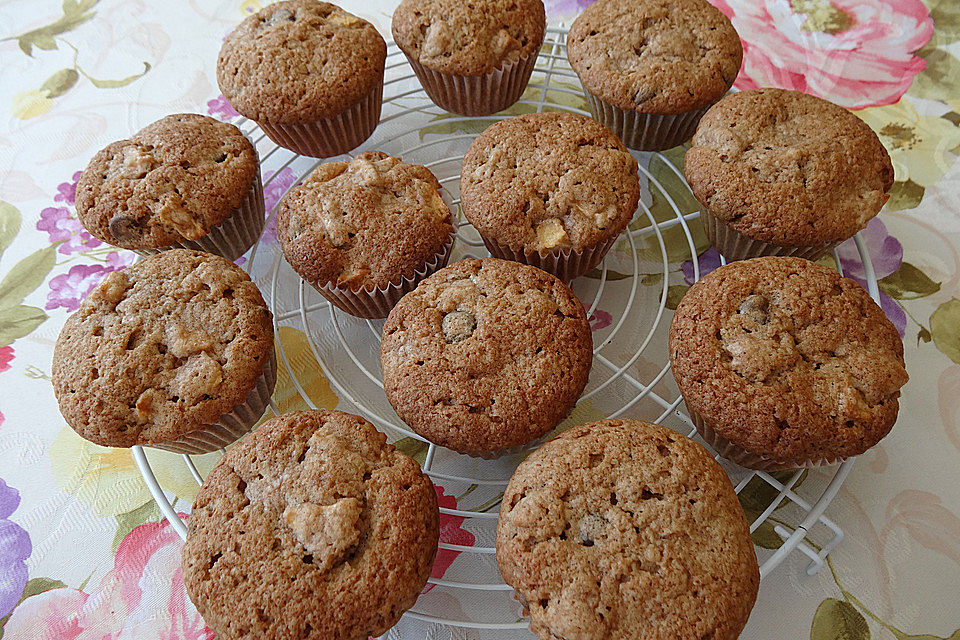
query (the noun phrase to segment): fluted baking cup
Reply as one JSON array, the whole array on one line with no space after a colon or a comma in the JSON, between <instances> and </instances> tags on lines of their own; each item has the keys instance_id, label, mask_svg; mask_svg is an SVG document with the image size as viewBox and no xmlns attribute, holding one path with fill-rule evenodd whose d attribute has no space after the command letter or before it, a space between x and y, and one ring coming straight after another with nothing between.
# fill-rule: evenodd
<instances>
[{"instance_id":1,"label":"fluted baking cup","mask_svg":"<svg viewBox=\"0 0 960 640\"><path fill-rule=\"evenodd\" d=\"M207 453L223 448L234 442L251 430L264 413L268 405L276 383L277 375L275 350L271 349L261 375L257 379L253 389L248 392L243 403L235 405L232 411L222 415L216 423L205 426L185 434L174 440L152 444L148 446L173 452L193 455Z\"/></svg>"},{"instance_id":2,"label":"fluted baking cup","mask_svg":"<svg viewBox=\"0 0 960 640\"><path fill-rule=\"evenodd\" d=\"M272 124L261 122L257 123L270 139L280 146L302 155L320 158L325 158L340 155L357 147L371 136L379 121L382 104L383 83L381 79L377 86L365 97L352 107L335 116L305 123L287 124Z\"/></svg>"},{"instance_id":3,"label":"fluted baking cup","mask_svg":"<svg viewBox=\"0 0 960 640\"><path fill-rule=\"evenodd\" d=\"M664 115L640 113L630 110L625 110L603 101L587 92L586 96L592 116L612 130L628 148L643 151L659 151L669 149L684 143L693 137L700 120L709 107L698 109L677 114Z\"/></svg>"},{"instance_id":4,"label":"fluted baking cup","mask_svg":"<svg viewBox=\"0 0 960 640\"><path fill-rule=\"evenodd\" d=\"M827 254L840 244L842 240L806 247L797 247L781 246L753 239L729 227L719 218L715 216L707 209L703 209L700 216L708 241L729 261L733 261L762 256L790 256L803 258L814 261Z\"/></svg>"},{"instance_id":5,"label":"fluted baking cup","mask_svg":"<svg viewBox=\"0 0 960 640\"><path fill-rule=\"evenodd\" d=\"M411 56L407 55L407 59L420 81L426 93L435 104L446 110L467 116L481 116L496 113L512 105L518 101L527 85L538 58L535 53L505 64L500 68L480 76L471 76L445 73L433 70L421 64Z\"/></svg>"},{"instance_id":6,"label":"fluted baking cup","mask_svg":"<svg viewBox=\"0 0 960 640\"><path fill-rule=\"evenodd\" d=\"M598 265L617 240L616 236L595 245L579 251L568 249L551 252L541 252L509 247L482 235L483 242L493 257L510 260L534 266L554 275L566 283L584 274Z\"/></svg>"}]
</instances>

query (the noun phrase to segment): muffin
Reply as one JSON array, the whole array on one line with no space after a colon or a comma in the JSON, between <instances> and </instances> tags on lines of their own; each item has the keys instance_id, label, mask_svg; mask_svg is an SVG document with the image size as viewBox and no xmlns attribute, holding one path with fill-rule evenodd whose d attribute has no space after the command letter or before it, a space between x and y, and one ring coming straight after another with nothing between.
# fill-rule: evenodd
<instances>
[{"instance_id":1,"label":"muffin","mask_svg":"<svg viewBox=\"0 0 960 640\"><path fill-rule=\"evenodd\" d=\"M835 462L861 454L885 437L897 419L899 390L907 382L902 343L897 330L859 284L815 263L794 257L764 257L737 262L718 268L693 286L679 304L671 324L669 338L670 365L693 421L702 436L718 453L743 466L763 470L791 469Z\"/></svg>"},{"instance_id":2,"label":"muffin","mask_svg":"<svg viewBox=\"0 0 960 640\"><path fill-rule=\"evenodd\" d=\"M111 245L149 255L168 249L183 248L215 253L231 260L238 258L258 240L264 227L264 203L258 158L254 146L235 126L199 114L177 114L162 118L134 134L130 139L114 142L95 155L81 176L76 190L76 206L79 219L90 234Z\"/></svg>"},{"instance_id":3,"label":"muffin","mask_svg":"<svg viewBox=\"0 0 960 640\"><path fill-rule=\"evenodd\" d=\"M840 106L807 94L779 89L762 89L733 93L711 108L701 121L685 160L685 174L694 195L703 207L701 218L709 240L729 261L764 255L791 255L816 260L859 231L878 213L887 200L894 176L890 157L875 133L859 118Z\"/></svg>"},{"instance_id":4,"label":"muffin","mask_svg":"<svg viewBox=\"0 0 960 640\"><path fill-rule=\"evenodd\" d=\"M218 85L229 103L241 114L255 121L275 143L298 154L322 158L342 154L357 147L371 135L379 121L382 97L386 44L373 25L329 3L310 0L285 0L268 6L243 21L225 40L220 51L217 67Z\"/></svg>"},{"instance_id":5,"label":"muffin","mask_svg":"<svg viewBox=\"0 0 960 640\"><path fill-rule=\"evenodd\" d=\"M409 164L380 152L371 151L359 155L350 162L323 163L302 183L290 190L282 199L277 219L278 234L285 257L294 270L333 304L348 313L362 318L384 318L405 293L412 291L418 282L447 263L455 236L451 212L441 195L441 186L435 176L423 166Z\"/></svg>"},{"instance_id":6,"label":"muffin","mask_svg":"<svg viewBox=\"0 0 960 640\"><path fill-rule=\"evenodd\" d=\"M413 431L432 442L468 455L491 458L515 451L556 427L575 405L586 384L592 360L592 336L583 307L568 286L541 270L514 262L489 258L463 260L430 276L398 303L384 323L380 354L385 395L399 416Z\"/></svg>"},{"instance_id":7,"label":"muffin","mask_svg":"<svg viewBox=\"0 0 960 640\"><path fill-rule=\"evenodd\" d=\"M543 640L574 638L581 640L667 640L688 639L735 640L746 623L758 594L759 572L748 525L728 477L703 446L665 427L636 420L604 420L574 427L542 446L518 466L503 496L496 535L496 560L506 583L514 587L531 620L529 629Z\"/></svg>"},{"instance_id":8,"label":"muffin","mask_svg":"<svg viewBox=\"0 0 960 640\"><path fill-rule=\"evenodd\" d=\"M503 120L489 127L472 143L463 160L460 185L463 213L478 231L493 256L527 263L545 270L568 282L592 269L600 262L630 221L637 207L640 193L637 162L612 131L590 118L570 113L534 113Z\"/></svg>"},{"instance_id":9,"label":"muffin","mask_svg":"<svg viewBox=\"0 0 960 640\"><path fill-rule=\"evenodd\" d=\"M269 420L225 454L209 474L194 503L182 556L183 580L188 594L207 624L221 640L328 640L362 640L385 633L415 601L429 576L438 545L439 515L435 489L413 459L399 452L370 423L360 417L336 411L292 412Z\"/></svg>"},{"instance_id":10,"label":"muffin","mask_svg":"<svg viewBox=\"0 0 960 640\"><path fill-rule=\"evenodd\" d=\"M404 53L430 99L443 109L469 116L489 115L507 108L519 99L529 80L545 35L546 21L542 0L403 0L393 14L392 31L395 42Z\"/></svg>"},{"instance_id":11,"label":"muffin","mask_svg":"<svg viewBox=\"0 0 960 640\"><path fill-rule=\"evenodd\" d=\"M599 0L584 10L570 28L567 45L568 57L585 90L593 116L609 127L632 149L654 151L671 148L689 140L706 110L728 92L738 74L742 59L741 42L729 19L705 0Z\"/></svg>"},{"instance_id":12,"label":"muffin","mask_svg":"<svg viewBox=\"0 0 960 640\"><path fill-rule=\"evenodd\" d=\"M264 413L277 379L271 314L254 282L238 267L220 256L178 248L149 257L131 267L110 273L67 320L57 340L53 360L53 388L65 421L83 438L106 447L148 446L189 454L209 452L227 446L248 431Z\"/></svg>"}]
</instances>

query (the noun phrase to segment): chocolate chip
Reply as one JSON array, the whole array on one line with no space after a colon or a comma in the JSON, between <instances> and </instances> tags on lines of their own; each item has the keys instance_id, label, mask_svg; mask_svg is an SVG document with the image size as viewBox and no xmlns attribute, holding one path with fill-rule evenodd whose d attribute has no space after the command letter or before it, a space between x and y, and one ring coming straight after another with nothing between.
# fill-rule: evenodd
<instances>
[{"instance_id":1,"label":"chocolate chip","mask_svg":"<svg viewBox=\"0 0 960 640\"><path fill-rule=\"evenodd\" d=\"M761 295L750 295L743 301L738 310L739 313L752 319L758 324L762 325L767 323L769 319L769 300L765 297Z\"/></svg>"},{"instance_id":2,"label":"chocolate chip","mask_svg":"<svg viewBox=\"0 0 960 640\"><path fill-rule=\"evenodd\" d=\"M139 236L136 220L125 213L121 212L113 216L108 223L108 228L111 235L118 240L128 240L133 239Z\"/></svg>"},{"instance_id":3,"label":"chocolate chip","mask_svg":"<svg viewBox=\"0 0 960 640\"><path fill-rule=\"evenodd\" d=\"M474 331L476 327L476 319L473 313L465 311L454 311L444 316L442 323L442 330L445 338L448 343L456 343L464 340L470 336Z\"/></svg>"}]
</instances>

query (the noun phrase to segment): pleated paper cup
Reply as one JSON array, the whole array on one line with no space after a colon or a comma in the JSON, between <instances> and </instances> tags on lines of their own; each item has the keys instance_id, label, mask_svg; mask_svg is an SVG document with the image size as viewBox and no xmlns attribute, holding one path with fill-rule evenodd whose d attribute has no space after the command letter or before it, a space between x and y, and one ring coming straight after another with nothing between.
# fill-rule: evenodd
<instances>
[{"instance_id":1,"label":"pleated paper cup","mask_svg":"<svg viewBox=\"0 0 960 640\"><path fill-rule=\"evenodd\" d=\"M806 247L796 247L782 246L753 239L736 231L725 224L722 220L715 216L708 209L702 209L701 214L701 219L708 241L729 261L734 261L763 256L790 256L803 258L814 261L829 253L840 244L843 240L834 241L818 245Z\"/></svg>"},{"instance_id":2,"label":"pleated paper cup","mask_svg":"<svg viewBox=\"0 0 960 640\"><path fill-rule=\"evenodd\" d=\"M677 114L664 115L640 113L630 110L625 110L603 101L587 92L586 96L592 116L612 130L628 148L641 151L660 151L675 147L691 139L695 132L700 120L710 107L706 107Z\"/></svg>"},{"instance_id":3,"label":"pleated paper cup","mask_svg":"<svg viewBox=\"0 0 960 640\"><path fill-rule=\"evenodd\" d=\"M325 158L343 154L359 146L372 135L379 122L382 104L383 83L382 78L377 86L354 106L334 116L304 123L284 124L257 123L270 139L278 145L301 155L319 158Z\"/></svg>"},{"instance_id":4,"label":"pleated paper cup","mask_svg":"<svg viewBox=\"0 0 960 640\"><path fill-rule=\"evenodd\" d=\"M207 425L183 435L179 439L148 445L154 448L190 455L208 453L228 446L250 431L264 413L269 404L276 382L277 374L275 350L271 349L268 360L264 364L263 372L247 395L243 403L235 405L231 412L222 415L217 422Z\"/></svg>"},{"instance_id":5,"label":"pleated paper cup","mask_svg":"<svg viewBox=\"0 0 960 640\"><path fill-rule=\"evenodd\" d=\"M530 265L552 274L567 283L591 270L599 264L617 240L617 235L591 247L578 251L570 249L551 252L542 252L509 247L483 235L482 240L493 257L510 260Z\"/></svg>"},{"instance_id":6,"label":"pleated paper cup","mask_svg":"<svg viewBox=\"0 0 960 640\"><path fill-rule=\"evenodd\" d=\"M421 64L411 56L407 55L408 60L427 94L434 103L445 110L467 116L480 116L494 114L507 108L518 101L527 85L537 60L536 51L532 54L505 64L500 68L480 76L471 76L445 73L433 70Z\"/></svg>"},{"instance_id":7,"label":"pleated paper cup","mask_svg":"<svg viewBox=\"0 0 960 640\"><path fill-rule=\"evenodd\" d=\"M134 249L136 253L144 257L157 254L163 251L174 249L191 249L216 254L232 261L240 257L261 237L265 224L265 214L263 192L259 164L254 179L244 199L238 207L219 224L211 228L208 233L196 240L187 240L163 247L154 248Z\"/></svg>"},{"instance_id":8,"label":"pleated paper cup","mask_svg":"<svg viewBox=\"0 0 960 640\"><path fill-rule=\"evenodd\" d=\"M757 453L751 452L735 444L717 433L714 429L689 403L685 402L690 417L699 434L716 453L729 460L744 467L760 471L777 471L819 467L825 465L838 464L847 458L844 457L813 459L797 461L789 461L777 460Z\"/></svg>"},{"instance_id":9,"label":"pleated paper cup","mask_svg":"<svg viewBox=\"0 0 960 640\"><path fill-rule=\"evenodd\" d=\"M533 451L550 439L549 432L526 443L487 452L471 453L464 454L474 458L479 458L487 460L492 460L511 455L516 454Z\"/></svg>"}]
</instances>

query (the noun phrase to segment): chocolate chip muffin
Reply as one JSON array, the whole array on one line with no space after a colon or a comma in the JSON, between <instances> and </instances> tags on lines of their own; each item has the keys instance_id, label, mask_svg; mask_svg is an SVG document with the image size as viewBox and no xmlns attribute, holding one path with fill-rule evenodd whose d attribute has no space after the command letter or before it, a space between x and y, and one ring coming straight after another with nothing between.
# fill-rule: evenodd
<instances>
[{"instance_id":1,"label":"chocolate chip muffin","mask_svg":"<svg viewBox=\"0 0 960 640\"><path fill-rule=\"evenodd\" d=\"M317 157L329 157L344 153L358 146L371 135L378 123L381 107L386 44L373 25L329 3L310 0L285 0L268 6L243 21L225 40L220 51L217 67L218 84L224 96L239 113L255 121L274 142L299 154Z\"/></svg>"},{"instance_id":2,"label":"chocolate chip muffin","mask_svg":"<svg viewBox=\"0 0 960 640\"><path fill-rule=\"evenodd\" d=\"M546 23L544 4L538 0L403 0L393 13L392 30L395 42L405 54L431 100L443 109L470 116L488 115L507 108L519 99L528 82L544 39Z\"/></svg>"},{"instance_id":3,"label":"chocolate chip muffin","mask_svg":"<svg viewBox=\"0 0 960 640\"><path fill-rule=\"evenodd\" d=\"M492 255L537 266L567 281L586 273L600 262L630 221L638 204L640 192L637 162L612 131L590 118L570 113L533 113L519 116L498 122L486 129L471 145L464 157L460 184L463 212L480 234Z\"/></svg>"},{"instance_id":4,"label":"chocolate chip muffin","mask_svg":"<svg viewBox=\"0 0 960 640\"><path fill-rule=\"evenodd\" d=\"M566 284L541 270L514 262L490 258L465 260L438 271L401 299L384 324L380 354L385 394L393 407L409 428L430 441L462 453L484 457L496 457L532 441L556 427L576 403L587 382L592 359L592 337L583 306Z\"/></svg>"},{"instance_id":5,"label":"chocolate chip muffin","mask_svg":"<svg viewBox=\"0 0 960 640\"><path fill-rule=\"evenodd\" d=\"M792 255L816 260L865 227L887 201L894 175L890 157L875 133L862 120L845 109L815 96L781 89L762 89L733 93L712 107L702 120L685 159L685 175L694 194L703 207L702 219L709 240L729 260L766 255Z\"/></svg>"},{"instance_id":6,"label":"chocolate chip muffin","mask_svg":"<svg viewBox=\"0 0 960 640\"><path fill-rule=\"evenodd\" d=\"M277 220L278 233L285 257L295 271L337 307L358 317L383 319L405 293L412 291L418 282L447 263L455 235L450 209L442 199L440 183L426 167L409 164L380 152L371 151L359 155L350 162L323 163L302 183L289 191L281 202Z\"/></svg>"},{"instance_id":7,"label":"chocolate chip muffin","mask_svg":"<svg viewBox=\"0 0 960 640\"><path fill-rule=\"evenodd\" d=\"M586 92L591 111L595 117L613 130L629 148L649 151L667 149L689 140L705 111L728 91L737 77L742 59L741 42L730 21L706 0L599 0L585 9L572 25L567 42L568 57Z\"/></svg>"},{"instance_id":8,"label":"chocolate chip muffin","mask_svg":"<svg viewBox=\"0 0 960 640\"><path fill-rule=\"evenodd\" d=\"M90 234L109 244L148 255L167 249L184 248L211 252L234 261L258 240L264 226L264 204L258 158L253 145L235 126L199 114L177 114L162 118L134 134L131 138L112 143L95 155L80 178L75 196L78 218Z\"/></svg>"},{"instance_id":9,"label":"chocolate chip muffin","mask_svg":"<svg viewBox=\"0 0 960 640\"><path fill-rule=\"evenodd\" d=\"M333 410L289 413L267 421L225 454L206 478L194 504L183 554L183 578L188 594L206 622L221 640L286 640L290 638L359 640L385 633L415 601L430 574L439 539L439 516L435 489L414 460L386 443L386 437L363 418Z\"/></svg>"},{"instance_id":10,"label":"chocolate chip muffin","mask_svg":"<svg viewBox=\"0 0 960 640\"><path fill-rule=\"evenodd\" d=\"M206 253L178 249L151 256L128 268L109 274L67 320L57 340L53 361L53 387L64 419L79 435L97 444L110 447L144 445L184 453L205 453L228 445L248 431L262 417L275 385L276 373L271 314L255 284L240 268L224 258Z\"/></svg>"},{"instance_id":11,"label":"chocolate chip muffin","mask_svg":"<svg viewBox=\"0 0 960 640\"><path fill-rule=\"evenodd\" d=\"M716 451L743 466L766 470L799 468L859 455L880 441L897 421L899 389L907 382L902 343L897 330L859 284L813 262L794 257L765 257L736 262L716 269L692 287L680 303L671 324L669 339L670 362L675 378L697 428Z\"/></svg>"},{"instance_id":12,"label":"chocolate chip muffin","mask_svg":"<svg viewBox=\"0 0 960 640\"><path fill-rule=\"evenodd\" d=\"M576 426L540 447L518 466L504 494L497 527L496 560L506 582L514 587L529 613L531 631L544 640L570 638L604 640L636 638L647 640L704 639L735 640L746 623L758 594L759 572L748 526L732 485L723 470L701 445L665 427L636 420L607 420Z\"/></svg>"}]
</instances>

